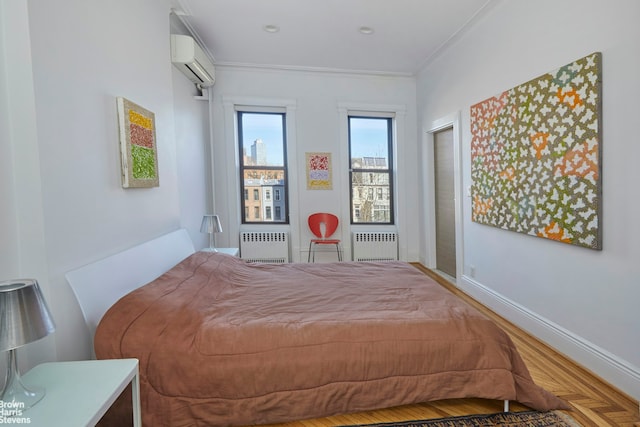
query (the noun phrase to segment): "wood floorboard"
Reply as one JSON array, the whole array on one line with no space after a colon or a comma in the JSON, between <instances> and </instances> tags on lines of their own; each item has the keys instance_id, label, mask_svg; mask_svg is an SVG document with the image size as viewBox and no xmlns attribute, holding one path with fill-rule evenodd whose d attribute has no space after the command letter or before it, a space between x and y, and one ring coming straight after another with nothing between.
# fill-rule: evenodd
<instances>
[{"instance_id":1,"label":"wood floorboard","mask_svg":"<svg viewBox=\"0 0 640 427\"><path fill-rule=\"evenodd\" d=\"M417 268L460 297L490 317L509 334L520 352L535 382L542 387L568 402L574 410L564 411L585 427L640 427L639 403L587 370L527 333L470 297L441 276L419 264L414 264ZM271 427L329 427L333 426L390 422L498 412L502 411L503 402L478 399L457 399L422 403L372 411L271 425ZM511 402L511 411L529 410L528 408L515 402Z\"/></svg>"}]
</instances>

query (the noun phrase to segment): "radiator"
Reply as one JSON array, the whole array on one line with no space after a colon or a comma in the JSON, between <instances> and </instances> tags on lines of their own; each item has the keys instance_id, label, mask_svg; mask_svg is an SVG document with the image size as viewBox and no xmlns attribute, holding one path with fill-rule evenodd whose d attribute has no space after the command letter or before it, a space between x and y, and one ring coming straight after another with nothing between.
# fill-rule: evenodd
<instances>
[{"instance_id":1,"label":"radiator","mask_svg":"<svg viewBox=\"0 0 640 427\"><path fill-rule=\"evenodd\" d=\"M354 261L390 261L398 259L398 237L396 232L354 232L352 235L352 249Z\"/></svg>"},{"instance_id":2,"label":"radiator","mask_svg":"<svg viewBox=\"0 0 640 427\"><path fill-rule=\"evenodd\" d=\"M284 232L240 232L240 257L245 260L252 262L271 263L285 263L289 262L289 242L288 233Z\"/></svg>"}]
</instances>

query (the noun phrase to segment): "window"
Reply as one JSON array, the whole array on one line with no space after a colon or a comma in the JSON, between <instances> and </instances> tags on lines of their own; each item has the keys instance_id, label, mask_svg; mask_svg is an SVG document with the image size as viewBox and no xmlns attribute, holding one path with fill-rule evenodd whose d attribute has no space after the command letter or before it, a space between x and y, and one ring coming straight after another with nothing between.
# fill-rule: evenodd
<instances>
[{"instance_id":1,"label":"window","mask_svg":"<svg viewBox=\"0 0 640 427\"><path fill-rule=\"evenodd\" d=\"M349 150L351 168L350 175L351 224L394 224L392 181L392 117L381 117L353 116L348 116Z\"/></svg>"},{"instance_id":2,"label":"window","mask_svg":"<svg viewBox=\"0 0 640 427\"><path fill-rule=\"evenodd\" d=\"M273 112L237 111L238 131L238 141L240 164L241 194L246 194L247 189L253 188L253 201L243 200L244 205L242 223L288 223L287 204L287 179L286 156L285 113ZM253 207L254 213L254 218L249 218L246 211L249 206ZM260 218L260 212L264 212L264 218ZM276 213L274 219L272 212ZM259 198L262 193L263 199Z\"/></svg>"}]
</instances>

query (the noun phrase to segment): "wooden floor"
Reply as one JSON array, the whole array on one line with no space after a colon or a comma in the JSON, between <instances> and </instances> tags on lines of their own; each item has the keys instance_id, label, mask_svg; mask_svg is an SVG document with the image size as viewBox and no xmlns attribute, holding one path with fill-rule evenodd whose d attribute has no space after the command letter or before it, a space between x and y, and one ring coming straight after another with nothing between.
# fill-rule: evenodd
<instances>
[{"instance_id":1,"label":"wooden floor","mask_svg":"<svg viewBox=\"0 0 640 427\"><path fill-rule=\"evenodd\" d=\"M511 337L518 348L535 382L542 387L570 403L574 411L565 411L585 427L602 426L640 427L640 419L638 402L620 392L592 374L470 298L440 276L417 264L418 268L495 320ZM318 427L402 421L484 413L493 413L502 411L502 402L473 399L459 399L411 405L381 410L273 425L281 427ZM516 411L529 409L512 401L511 410Z\"/></svg>"}]
</instances>

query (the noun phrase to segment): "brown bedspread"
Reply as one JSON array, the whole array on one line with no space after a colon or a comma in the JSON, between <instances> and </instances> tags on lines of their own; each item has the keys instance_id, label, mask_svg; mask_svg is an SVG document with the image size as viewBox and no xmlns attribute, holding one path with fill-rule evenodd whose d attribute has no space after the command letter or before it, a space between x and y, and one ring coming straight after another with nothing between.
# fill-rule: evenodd
<instances>
[{"instance_id":1,"label":"brown bedspread","mask_svg":"<svg viewBox=\"0 0 640 427\"><path fill-rule=\"evenodd\" d=\"M95 334L95 350L98 358L139 358L143 424L155 427L241 425L279 422L442 399L473 397L516 400L538 411L566 407L561 400L535 385L509 337L487 318L412 266L402 262L262 265L249 263L224 254L197 252L155 281L125 296L106 313Z\"/></svg>"}]
</instances>

